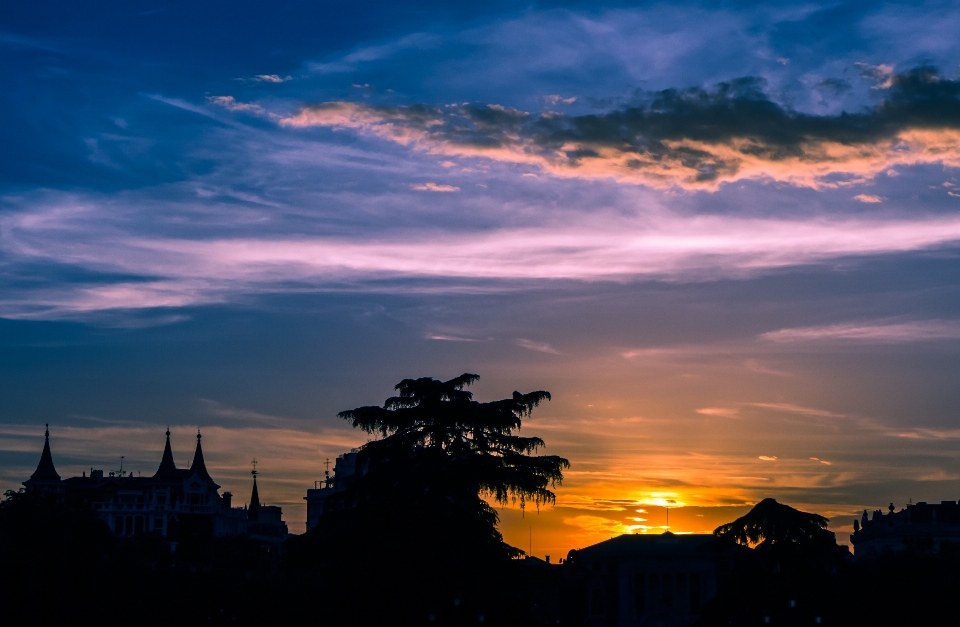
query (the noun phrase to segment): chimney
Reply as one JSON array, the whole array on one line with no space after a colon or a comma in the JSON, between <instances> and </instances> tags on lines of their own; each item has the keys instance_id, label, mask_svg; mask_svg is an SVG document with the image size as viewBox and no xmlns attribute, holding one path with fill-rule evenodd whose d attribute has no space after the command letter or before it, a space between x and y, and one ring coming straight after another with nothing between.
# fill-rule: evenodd
<instances>
[{"instance_id":1,"label":"chimney","mask_svg":"<svg viewBox=\"0 0 960 627\"><path fill-rule=\"evenodd\" d=\"M232 496L233 496L231 492L224 492L222 496L222 503L224 508L230 509L232 506Z\"/></svg>"},{"instance_id":2,"label":"chimney","mask_svg":"<svg viewBox=\"0 0 960 627\"><path fill-rule=\"evenodd\" d=\"M550 564L550 556L548 555L546 555L545 558L546 563L549 564Z\"/></svg>"}]
</instances>

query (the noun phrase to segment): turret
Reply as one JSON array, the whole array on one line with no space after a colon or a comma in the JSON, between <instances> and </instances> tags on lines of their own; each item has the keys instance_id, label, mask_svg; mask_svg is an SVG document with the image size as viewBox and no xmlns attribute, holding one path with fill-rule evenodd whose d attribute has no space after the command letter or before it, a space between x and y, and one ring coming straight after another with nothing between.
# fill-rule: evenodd
<instances>
[{"instance_id":1,"label":"turret","mask_svg":"<svg viewBox=\"0 0 960 627\"><path fill-rule=\"evenodd\" d=\"M166 441L164 450L159 467L153 478L156 479L172 479L176 477L176 466L173 458L170 440L170 432L168 427L166 434Z\"/></svg>"},{"instance_id":2,"label":"turret","mask_svg":"<svg viewBox=\"0 0 960 627\"><path fill-rule=\"evenodd\" d=\"M192 473L196 473L200 478L205 480L212 484L216 489L220 486L216 484L210 476L206 468L201 445L201 434L198 427L196 450L190 470Z\"/></svg>"},{"instance_id":3,"label":"turret","mask_svg":"<svg viewBox=\"0 0 960 627\"><path fill-rule=\"evenodd\" d=\"M24 484L28 491L57 491L60 486L61 478L56 470L52 459L52 455L49 442L49 426L47 423L45 433L45 441L40 460L36 469L29 479Z\"/></svg>"},{"instance_id":4,"label":"turret","mask_svg":"<svg viewBox=\"0 0 960 627\"><path fill-rule=\"evenodd\" d=\"M259 518L261 504L260 503L258 492L257 479L256 461L254 458L253 463L253 469L251 473L253 477L253 485L251 498L249 507L247 511L248 519L251 521L256 522Z\"/></svg>"}]
</instances>

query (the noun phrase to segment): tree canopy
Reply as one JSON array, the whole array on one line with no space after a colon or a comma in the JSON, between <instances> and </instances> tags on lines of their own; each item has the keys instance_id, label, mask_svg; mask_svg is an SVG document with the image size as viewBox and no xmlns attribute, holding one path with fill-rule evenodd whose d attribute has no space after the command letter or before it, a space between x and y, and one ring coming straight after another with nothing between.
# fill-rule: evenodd
<instances>
[{"instance_id":1,"label":"tree canopy","mask_svg":"<svg viewBox=\"0 0 960 627\"><path fill-rule=\"evenodd\" d=\"M324 512L314 529L287 542L284 561L291 580L309 596L321 585L331 601L324 606L330 624L419 624L427 621L429 607L437 610L437 623L461 624L467 614L483 615L487 624L533 624L522 617L532 576L523 562L514 560L524 552L507 544L497 528L499 516L490 503L550 504L568 461L562 457L535 454L545 444L540 438L518 436L523 419L551 395L544 391L514 393L507 399L479 403L466 388L480 378L472 373L444 381L431 378L405 379L395 386L396 394L379 406L366 406L342 412L338 416L378 438L360 447L352 480L325 501ZM368 602L374 593L378 603Z\"/></svg>"},{"instance_id":2,"label":"tree canopy","mask_svg":"<svg viewBox=\"0 0 960 627\"><path fill-rule=\"evenodd\" d=\"M808 545L826 542L834 544L833 534L826 530L828 519L818 515L801 511L780 503L772 498L766 498L753 507L750 512L734 521L720 526L713 533L720 537L730 539L742 545L752 545L762 548L784 545Z\"/></svg>"},{"instance_id":3,"label":"tree canopy","mask_svg":"<svg viewBox=\"0 0 960 627\"><path fill-rule=\"evenodd\" d=\"M502 505L516 498L522 507L528 502L539 504L556 502L552 488L562 482L562 470L570 466L568 460L554 455L532 455L545 444L539 437L521 437L513 433L541 402L551 398L547 391L537 391L524 394L515 391L510 398L489 402L475 401L471 392L463 389L479 380L479 375L466 373L447 381L430 378L406 379L396 385L397 395L386 400L383 406L366 406L342 412L338 415L366 432L379 434L383 438L367 443L361 450L360 463L371 480L366 482L368 487L379 479L387 479L393 491L403 484L441 491L445 496L458 500L489 496Z\"/></svg>"}]
</instances>

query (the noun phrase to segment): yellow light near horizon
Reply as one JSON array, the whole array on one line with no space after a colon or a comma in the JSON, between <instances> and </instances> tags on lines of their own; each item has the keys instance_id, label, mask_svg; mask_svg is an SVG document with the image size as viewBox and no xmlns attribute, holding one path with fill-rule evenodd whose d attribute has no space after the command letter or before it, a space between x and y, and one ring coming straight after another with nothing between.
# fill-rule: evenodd
<instances>
[{"instance_id":1,"label":"yellow light near horizon","mask_svg":"<svg viewBox=\"0 0 960 627\"><path fill-rule=\"evenodd\" d=\"M677 498L679 495L675 493L654 493L647 497L640 498L638 503L639 505L654 506L673 508L678 508L683 507L687 504Z\"/></svg>"}]
</instances>

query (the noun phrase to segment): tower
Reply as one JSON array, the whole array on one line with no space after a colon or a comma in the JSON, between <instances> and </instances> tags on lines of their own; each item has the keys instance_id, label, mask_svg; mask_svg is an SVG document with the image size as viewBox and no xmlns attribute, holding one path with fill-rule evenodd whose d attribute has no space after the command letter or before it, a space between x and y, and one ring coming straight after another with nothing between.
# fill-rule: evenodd
<instances>
[{"instance_id":1,"label":"tower","mask_svg":"<svg viewBox=\"0 0 960 627\"><path fill-rule=\"evenodd\" d=\"M45 433L45 441L40 460L36 469L29 479L24 482L27 492L36 493L59 493L62 491L61 478L57 472L53 463L49 440L49 425L47 423Z\"/></svg>"},{"instance_id":2,"label":"tower","mask_svg":"<svg viewBox=\"0 0 960 627\"><path fill-rule=\"evenodd\" d=\"M253 479L253 485L250 503L248 510L248 520L255 522L259 520L260 510L261 506L258 493L257 478L258 472L256 469L257 462L255 458L252 461L253 468L251 472Z\"/></svg>"},{"instance_id":3,"label":"tower","mask_svg":"<svg viewBox=\"0 0 960 627\"><path fill-rule=\"evenodd\" d=\"M219 488L220 486L214 483L206 468L201 443L202 436L198 427L197 439L197 443L193 460L190 469L191 473L196 473L200 478L209 482L215 486L215 488Z\"/></svg>"},{"instance_id":4,"label":"tower","mask_svg":"<svg viewBox=\"0 0 960 627\"><path fill-rule=\"evenodd\" d=\"M177 469L173 458L170 440L170 431L168 426L166 433L166 442L159 468L153 477L155 479L173 479L177 478Z\"/></svg>"}]
</instances>

